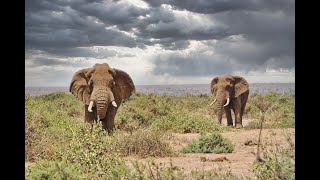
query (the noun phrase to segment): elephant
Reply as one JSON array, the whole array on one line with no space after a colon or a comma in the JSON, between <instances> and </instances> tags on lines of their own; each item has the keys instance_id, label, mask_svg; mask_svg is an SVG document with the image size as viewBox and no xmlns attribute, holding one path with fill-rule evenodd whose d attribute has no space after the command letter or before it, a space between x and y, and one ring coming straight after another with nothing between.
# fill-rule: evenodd
<instances>
[{"instance_id":1,"label":"elephant","mask_svg":"<svg viewBox=\"0 0 320 180\"><path fill-rule=\"evenodd\" d=\"M218 115L217 113L219 123L221 124L223 109L224 108L226 114L227 120L227 125L233 127L233 122L231 114L231 109L233 110L235 117L235 128L243 128L242 122L242 118L249 94L249 85L247 81L243 77L230 75L222 75L217 77L213 78L210 84L211 92L215 98L213 102L209 105L212 106L217 101L217 105Z\"/></svg>"},{"instance_id":2,"label":"elephant","mask_svg":"<svg viewBox=\"0 0 320 180\"><path fill-rule=\"evenodd\" d=\"M135 86L130 76L124 71L118 69L112 68L106 63L99 64L97 63L92 66L92 67L79 70L74 74L72 79L70 85L69 91L80 100L85 103L85 123L91 123L99 119L102 123L103 129L107 130L109 134L114 128L114 119L117 111L121 104L122 100L130 97L135 91Z\"/></svg>"}]
</instances>

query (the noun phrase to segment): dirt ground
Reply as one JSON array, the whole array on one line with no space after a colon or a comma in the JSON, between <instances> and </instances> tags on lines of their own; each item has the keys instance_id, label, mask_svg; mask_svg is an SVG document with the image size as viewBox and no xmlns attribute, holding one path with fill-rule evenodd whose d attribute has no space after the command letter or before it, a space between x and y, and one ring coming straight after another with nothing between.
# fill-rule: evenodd
<instances>
[{"instance_id":1,"label":"dirt ground","mask_svg":"<svg viewBox=\"0 0 320 180\"><path fill-rule=\"evenodd\" d=\"M127 161L136 160L144 162L152 160L161 167L165 166L169 166L171 161L173 166L176 166L182 169L188 174L197 168L199 170L211 170L219 167L229 171L239 179L246 179L246 177L253 177L253 174L250 170L252 165L256 159L257 145L259 133L260 129L247 130L243 128L241 129L235 129L234 131L222 133L222 136L229 139L234 143L235 147L234 151L231 153L222 154L206 153L191 153L183 154L179 153L177 157L152 158L142 159L131 157L126 158ZM289 135L294 142L295 138L295 128L290 128L288 129L263 129L261 136L262 143L268 147L276 145L283 146L287 146L288 144L286 137ZM189 133L185 134L174 134L171 143L177 153L192 140L199 137L200 133ZM242 124L246 125L249 120L245 120ZM224 125L227 120L223 120ZM253 143L245 144L250 141Z\"/></svg>"}]
</instances>

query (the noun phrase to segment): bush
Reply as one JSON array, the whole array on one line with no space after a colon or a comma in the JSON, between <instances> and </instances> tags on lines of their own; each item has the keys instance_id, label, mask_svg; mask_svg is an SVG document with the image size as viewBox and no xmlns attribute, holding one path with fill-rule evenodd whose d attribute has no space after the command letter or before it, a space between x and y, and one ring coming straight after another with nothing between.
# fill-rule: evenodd
<instances>
[{"instance_id":1,"label":"bush","mask_svg":"<svg viewBox=\"0 0 320 180\"><path fill-rule=\"evenodd\" d=\"M63 162L53 161L49 161L41 160L27 170L26 177L27 180L40 179L87 179L84 177L86 177L84 173L72 164L62 161Z\"/></svg>"},{"instance_id":2,"label":"bush","mask_svg":"<svg viewBox=\"0 0 320 180\"><path fill-rule=\"evenodd\" d=\"M259 122L261 118L261 112L265 116L264 118L266 127L277 128L295 128L295 110L294 106L295 104L294 99L294 95L291 95L284 93L267 92L269 93L263 94L254 93L250 95L244 113L244 117L253 119L257 122L252 122L248 128L255 128Z\"/></svg>"},{"instance_id":3,"label":"bush","mask_svg":"<svg viewBox=\"0 0 320 180\"><path fill-rule=\"evenodd\" d=\"M257 178L260 179L295 179L295 145L290 136L287 136L287 141L289 145L290 146L284 147L279 147L275 145L268 149L264 148L263 149L263 158L265 162L261 162L257 161L253 164L252 169L252 171Z\"/></svg>"},{"instance_id":4,"label":"bush","mask_svg":"<svg viewBox=\"0 0 320 180\"><path fill-rule=\"evenodd\" d=\"M223 138L221 134L217 132L214 132L208 135L201 135L199 139L200 140L193 140L185 147L180 151L183 153L218 153L216 154L223 153L230 153L234 150L234 146L231 141L225 138Z\"/></svg>"},{"instance_id":5,"label":"bush","mask_svg":"<svg viewBox=\"0 0 320 180\"><path fill-rule=\"evenodd\" d=\"M217 123L217 106L209 106L213 99L212 95L193 95L189 94L177 96L172 95L152 94L146 94L138 93L128 98L118 112L116 118L116 124L117 128L130 132L142 128L151 126L162 130L175 132L178 133L192 133L217 131L221 132L230 130L231 129ZM294 117L294 95L283 93L269 92L265 94L260 94L256 93L250 94L244 113L244 118L248 118L259 121L260 113L273 106L273 110L268 112L265 118L268 127L277 128L293 128L295 124Z\"/></svg>"},{"instance_id":6,"label":"bush","mask_svg":"<svg viewBox=\"0 0 320 180\"><path fill-rule=\"evenodd\" d=\"M147 129L140 129L135 132L131 134L127 134L123 132L117 131L119 132L114 134L114 141L113 148L119 151L122 156L126 156L133 155L141 157L159 157L172 156L174 153L168 142L169 136L161 131L149 128Z\"/></svg>"},{"instance_id":7,"label":"bush","mask_svg":"<svg viewBox=\"0 0 320 180\"><path fill-rule=\"evenodd\" d=\"M97 122L92 124L92 128L88 129L82 128L72 139L68 144L68 148L66 150L57 152L54 159L61 161L65 161L79 168L86 175L86 179L122 179L126 177L130 177L130 170L126 165L124 160L120 158L120 156L117 150L113 148L114 139L112 136L108 136L106 131L101 128L101 122Z\"/></svg>"},{"instance_id":8,"label":"bush","mask_svg":"<svg viewBox=\"0 0 320 180\"><path fill-rule=\"evenodd\" d=\"M177 133L191 133L208 132L217 131L222 132L230 128L226 127L204 116L202 116L191 114L191 115L184 113L181 114L176 112L167 116L158 118L153 122L152 127L154 127L157 129L167 131L171 131Z\"/></svg>"},{"instance_id":9,"label":"bush","mask_svg":"<svg viewBox=\"0 0 320 180\"><path fill-rule=\"evenodd\" d=\"M208 95L191 95L189 94L180 96L168 95L145 94L137 93L129 98L131 100L126 100L122 107L118 112L116 116L116 124L117 128L125 131L132 132L137 129L151 126L152 127L160 130L169 131L180 133L187 133L194 132L192 133L219 131L229 130L225 126L221 125L214 121L211 110L209 106L210 102Z\"/></svg>"},{"instance_id":10,"label":"bush","mask_svg":"<svg viewBox=\"0 0 320 180\"><path fill-rule=\"evenodd\" d=\"M69 114L83 114L83 110L81 104L73 96L63 93L55 93L49 95L41 96L34 98L27 96L25 98L25 157L26 161L34 162L38 158L52 160L53 155L58 151L67 148L67 144L72 138L74 133L75 133L81 129L82 123L77 116L72 116Z\"/></svg>"}]
</instances>

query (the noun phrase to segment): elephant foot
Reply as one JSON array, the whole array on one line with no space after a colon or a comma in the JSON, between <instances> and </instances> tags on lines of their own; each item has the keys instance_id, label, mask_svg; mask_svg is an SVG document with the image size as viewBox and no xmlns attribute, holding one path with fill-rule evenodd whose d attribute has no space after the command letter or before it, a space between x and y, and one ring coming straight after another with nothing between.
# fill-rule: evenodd
<instances>
[{"instance_id":1,"label":"elephant foot","mask_svg":"<svg viewBox=\"0 0 320 180\"><path fill-rule=\"evenodd\" d=\"M233 124L229 124L226 126L230 127L233 127Z\"/></svg>"},{"instance_id":2,"label":"elephant foot","mask_svg":"<svg viewBox=\"0 0 320 180\"><path fill-rule=\"evenodd\" d=\"M236 127L238 129L243 128L242 124L236 124L235 128Z\"/></svg>"}]
</instances>

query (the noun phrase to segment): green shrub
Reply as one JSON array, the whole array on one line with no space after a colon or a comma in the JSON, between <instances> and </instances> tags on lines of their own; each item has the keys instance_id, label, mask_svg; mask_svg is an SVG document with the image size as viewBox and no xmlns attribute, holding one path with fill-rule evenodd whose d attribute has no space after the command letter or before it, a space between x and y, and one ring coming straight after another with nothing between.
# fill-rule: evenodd
<instances>
[{"instance_id":1,"label":"green shrub","mask_svg":"<svg viewBox=\"0 0 320 180\"><path fill-rule=\"evenodd\" d=\"M171 95L147 94L137 93L124 102L119 110L116 117L116 123L117 128L130 132L137 130L137 129L152 126L166 131L170 131L178 133L185 133L194 132L192 133L217 131L221 132L230 130L230 128L225 128L225 126L217 123L217 106L208 106L214 98L210 95L193 95L189 94L177 96ZM244 113L244 118L249 118L255 120L259 120L260 112L264 111L273 105L273 110L268 113L265 118L266 122L270 127L277 128L294 128L294 95L293 95L271 92L264 94L254 93L250 95Z\"/></svg>"},{"instance_id":2,"label":"green shrub","mask_svg":"<svg viewBox=\"0 0 320 180\"><path fill-rule=\"evenodd\" d=\"M269 92L265 94L254 93L250 95L244 113L244 117L254 119L253 123L248 125L248 129L256 127L255 125L258 124L261 118L261 113L265 115L264 120L265 120L264 124L268 127L275 128L295 128L295 107L294 95L290 95L286 93L281 93Z\"/></svg>"},{"instance_id":3,"label":"green shrub","mask_svg":"<svg viewBox=\"0 0 320 180\"><path fill-rule=\"evenodd\" d=\"M50 159L52 160L53 155L58 151L67 148L67 144L72 138L75 131L79 131L81 126L83 122L79 121L79 120L76 114L83 114L83 110L81 104L72 96L65 93L56 93L48 95L40 96L35 98L28 96L25 97L25 155L26 161L34 162L37 158ZM71 116L72 113L76 116Z\"/></svg>"},{"instance_id":4,"label":"green shrub","mask_svg":"<svg viewBox=\"0 0 320 180\"><path fill-rule=\"evenodd\" d=\"M92 123L92 127L88 128L83 128L75 134L68 144L68 148L64 149L63 151L59 151L55 154L54 159L61 161L65 161L79 168L87 177L87 179L107 179L111 177L115 179L121 179L130 176L130 172L124 161L120 158L117 150L113 148L112 143L113 145L114 140L112 136L108 136L106 131L101 128L101 122Z\"/></svg>"},{"instance_id":5,"label":"green shrub","mask_svg":"<svg viewBox=\"0 0 320 180\"><path fill-rule=\"evenodd\" d=\"M132 132L140 128L151 127L166 131L170 131L179 133L200 132L223 131L228 129L214 121L212 116L211 115L211 110L209 106L211 99L206 95L191 95L189 94L180 96L168 95L144 94L136 93L127 100L125 102L119 110L117 114L115 123L117 128L125 131ZM212 118L208 118L209 115Z\"/></svg>"},{"instance_id":6,"label":"green shrub","mask_svg":"<svg viewBox=\"0 0 320 180\"><path fill-rule=\"evenodd\" d=\"M208 135L201 135L198 140L193 140L185 147L180 151L183 153L218 153L216 154L223 153L230 153L234 150L234 146L231 141L227 139L222 137L222 135L218 132L214 132Z\"/></svg>"},{"instance_id":7,"label":"green shrub","mask_svg":"<svg viewBox=\"0 0 320 180\"><path fill-rule=\"evenodd\" d=\"M227 129L230 129L204 116L199 115L182 113L182 114L176 112L166 116L160 117L153 122L152 126L160 130L169 131L171 131L177 133L191 133L208 132L217 131L222 132Z\"/></svg>"},{"instance_id":8,"label":"green shrub","mask_svg":"<svg viewBox=\"0 0 320 180\"><path fill-rule=\"evenodd\" d=\"M62 161L63 162L55 161L49 161L41 160L28 169L26 174L26 178L27 180L40 179L86 179L86 176L82 171L72 164Z\"/></svg>"}]
</instances>

